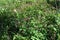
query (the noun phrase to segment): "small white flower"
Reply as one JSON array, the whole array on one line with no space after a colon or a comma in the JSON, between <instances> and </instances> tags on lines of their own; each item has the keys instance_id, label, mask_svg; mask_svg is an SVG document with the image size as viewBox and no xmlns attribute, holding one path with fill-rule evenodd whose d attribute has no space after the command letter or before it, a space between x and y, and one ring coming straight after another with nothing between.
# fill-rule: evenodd
<instances>
[{"instance_id":1,"label":"small white flower","mask_svg":"<svg viewBox=\"0 0 60 40\"><path fill-rule=\"evenodd\" d=\"M12 11L17 12L17 10L15 9Z\"/></svg>"}]
</instances>

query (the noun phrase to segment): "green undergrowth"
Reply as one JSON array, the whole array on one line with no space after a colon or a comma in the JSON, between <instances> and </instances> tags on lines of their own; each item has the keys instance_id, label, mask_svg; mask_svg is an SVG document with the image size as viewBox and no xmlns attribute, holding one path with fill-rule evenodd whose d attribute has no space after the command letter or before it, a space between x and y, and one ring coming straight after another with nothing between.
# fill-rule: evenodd
<instances>
[{"instance_id":1,"label":"green undergrowth","mask_svg":"<svg viewBox=\"0 0 60 40\"><path fill-rule=\"evenodd\" d=\"M45 2L47 1L42 2L44 1L40 0L42 1L38 0L40 1L32 0L0 0L0 40L60 40L60 10L56 10L55 8L50 5L46 3Z\"/></svg>"}]
</instances>

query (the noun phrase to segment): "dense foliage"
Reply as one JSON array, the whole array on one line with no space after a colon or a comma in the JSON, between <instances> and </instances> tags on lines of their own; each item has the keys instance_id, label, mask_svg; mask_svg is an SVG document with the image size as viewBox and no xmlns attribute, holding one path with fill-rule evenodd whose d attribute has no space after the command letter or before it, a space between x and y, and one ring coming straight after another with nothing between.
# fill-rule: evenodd
<instances>
[{"instance_id":1,"label":"dense foliage","mask_svg":"<svg viewBox=\"0 0 60 40\"><path fill-rule=\"evenodd\" d=\"M60 9L57 9L56 11L55 7L47 3L46 0L42 1L44 0L0 0L0 40L60 40Z\"/></svg>"}]
</instances>

